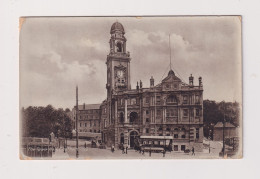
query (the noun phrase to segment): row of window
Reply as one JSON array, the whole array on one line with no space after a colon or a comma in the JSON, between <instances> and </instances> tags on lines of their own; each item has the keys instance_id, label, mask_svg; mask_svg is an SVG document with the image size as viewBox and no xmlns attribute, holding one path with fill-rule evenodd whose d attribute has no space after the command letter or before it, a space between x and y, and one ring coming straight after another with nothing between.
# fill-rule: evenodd
<instances>
[{"instance_id":1,"label":"row of window","mask_svg":"<svg viewBox=\"0 0 260 179\"><path fill-rule=\"evenodd\" d=\"M79 115L79 119L99 119L99 116L85 115L83 116Z\"/></svg>"},{"instance_id":2,"label":"row of window","mask_svg":"<svg viewBox=\"0 0 260 179\"><path fill-rule=\"evenodd\" d=\"M90 129L89 131L85 129L86 130L79 130L79 132L90 132L97 133L101 133L101 131L99 130L94 130Z\"/></svg>"},{"instance_id":3,"label":"row of window","mask_svg":"<svg viewBox=\"0 0 260 179\"><path fill-rule=\"evenodd\" d=\"M87 124L88 123L79 123L80 127L88 127ZM101 122L99 120L98 124L99 128L101 126ZM90 127L92 127L92 121L90 121L89 126ZM93 126L96 126L96 122L94 120Z\"/></svg>"},{"instance_id":4,"label":"row of window","mask_svg":"<svg viewBox=\"0 0 260 179\"><path fill-rule=\"evenodd\" d=\"M99 114L99 109L95 110L79 110L79 113L82 114Z\"/></svg>"},{"instance_id":5,"label":"row of window","mask_svg":"<svg viewBox=\"0 0 260 179\"><path fill-rule=\"evenodd\" d=\"M178 116L178 112L177 108L167 108L166 111L166 117L174 117ZM183 109L183 115L184 117L188 117L189 110L187 109ZM200 116L200 109L195 109L195 114L196 116ZM157 116L161 116L162 115L162 111L161 110L157 110L156 113ZM146 115L150 114L149 113L149 110L146 110ZM193 117L193 110L191 110L192 114L191 114Z\"/></svg>"},{"instance_id":6,"label":"row of window","mask_svg":"<svg viewBox=\"0 0 260 179\"><path fill-rule=\"evenodd\" d=\"M173 104L178 102L177 97L174 95L169 96L166 100L166 103ZM137 102L136 98L129 98L131 99L127 99L127 104L130 105L136 105L137 103ZM184 96L183 97L183 104L188 104L188 96L186 95ZM200 99L199 95L196 95L195 98L195 103L198 104L200 103ZM156 96L156 103L161 103L161 96ZM125 98L124 100L123 98L119 100L119 105L122 105L123 106L125 102ZM150 97L145 97L145 103L148 104L150 103Z\"/></svg>"}]
</instances>

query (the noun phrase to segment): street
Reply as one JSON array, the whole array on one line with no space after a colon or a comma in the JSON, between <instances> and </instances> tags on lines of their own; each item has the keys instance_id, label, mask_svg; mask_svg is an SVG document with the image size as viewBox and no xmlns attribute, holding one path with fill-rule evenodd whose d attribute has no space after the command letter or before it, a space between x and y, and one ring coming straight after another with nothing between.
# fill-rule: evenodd
<instances>
[{"instance_id":1,"label":"street","mask_svg":"<svg viewBox=\"0 0 260 179\"><path fill-rule=\"evenodd\" d=\"M162 153L151 153L151 157L147 151L143 154L139 153L139 151L134 151L136 150L130 149L128 150L127 154L122 154L121 150L114 149L116 150L112 153L110 149L110 148L105 149L93 148L89 147L91 142L87 141L87 148L84 147L85 141L86 140L79 140L79 154L78 158L76 158L76 144L75 140L68 140L68 145L65 151L65 154L63 148L57 148L51 159L57 159L61 160L65 159L78 159L82 160L101 159L213 159L211 158L217 159L222 157L219 157L219 152L221 151L222 147L222 143L218 141L210 141L210 145L211 149L209 154L209 150L208 146L209 142L208 140L204 140L204 147L203 152L196 152L195 150L195 156L192 156L191 153L177 152L171 151L173 152L166 152L165 156L164 158Z\"/></svg>"}]
</instances>

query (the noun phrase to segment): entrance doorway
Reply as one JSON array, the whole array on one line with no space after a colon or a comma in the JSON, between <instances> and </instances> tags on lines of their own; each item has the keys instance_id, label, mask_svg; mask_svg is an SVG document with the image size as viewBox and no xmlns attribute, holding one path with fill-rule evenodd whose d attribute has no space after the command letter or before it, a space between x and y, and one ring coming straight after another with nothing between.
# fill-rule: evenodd
<instances>
[{"instance_id":1,"label":"entrance doorway","mask_svg":"<svg viewBox=\"0 0 260 179\"><path fill-rule=\"evenodd\" d=\"M124 135L125 134L121 133L120 138L120 144L124 144Z\"/></svg>"},{"instance_id":2,"label":"entrance doorway","mask_svg":"<svg viewBox=\"0 0 260 179\"><path fill-rule=\"evenodd\" d=\"M139 134L135 131L132 131L130 134L130 148L133 148L135 144L135 139L137 139L138 135Z\"/></svg>"}]
</instances>

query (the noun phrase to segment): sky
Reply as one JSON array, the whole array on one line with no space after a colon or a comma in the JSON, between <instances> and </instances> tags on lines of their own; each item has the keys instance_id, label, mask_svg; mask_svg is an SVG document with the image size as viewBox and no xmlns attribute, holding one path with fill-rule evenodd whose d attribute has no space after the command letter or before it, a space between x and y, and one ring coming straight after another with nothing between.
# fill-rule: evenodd
<instances>
[{"instance_id":1,"label":"sky","mask_svg":"<svg viewBox=\"0 0 260 179\"><path fill-rule=\"evenodd\" d=\"M106 97L106 57L109 53L110 28L114 22L119 21L124 27L127 40L126 50L130 52L131 62L131 87L135 88L136 82L142 80L144 87L149 87L149 79L153 76L157 85L166 76L170 68L169 33L171 38L171 51L172 67L176 75L180 77L184 82L188 83L188 78L191 73L194 77L194 84L198 86L198 77L202 77L204 91L203 98L218 101L232 101L242 102L242 77L241 40L241 22L238 16L204 16L190 17L185 17L33 17L25 18L22 22L20 32L20 103L21 107L36 106L45 106L50 104L57 108L73 108L76 102L76 84L79 88L79 104L92 104L101 103Z\"/></svg>"}]
</instances>

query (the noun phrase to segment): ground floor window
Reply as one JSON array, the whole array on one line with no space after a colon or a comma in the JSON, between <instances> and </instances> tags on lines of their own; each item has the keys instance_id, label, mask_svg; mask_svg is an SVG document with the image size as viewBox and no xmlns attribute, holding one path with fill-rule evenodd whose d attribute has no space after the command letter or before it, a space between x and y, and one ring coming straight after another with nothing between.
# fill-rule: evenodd
<instances>
[{"instance_id":1,"label":"ground floor window","mask_svg":"<svg viewBox=\"0 0 260 179\"><path fill-rule=\"evenodd\" d=\"M178 145L174 145L174 151L178 151Z\"/></svg>"},{"instance_id":2,"label":"ground floor window","mask_svg":"<svg viewBox=\"0 0 260 179\"><path fill-rule=\"evenodd\" d=\"M185 151L185 145L181 145L181 151Z\"/></svg>"}]
</instances>

